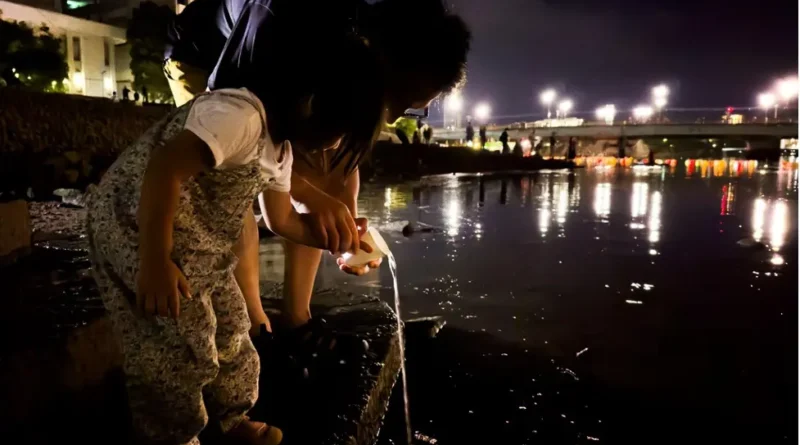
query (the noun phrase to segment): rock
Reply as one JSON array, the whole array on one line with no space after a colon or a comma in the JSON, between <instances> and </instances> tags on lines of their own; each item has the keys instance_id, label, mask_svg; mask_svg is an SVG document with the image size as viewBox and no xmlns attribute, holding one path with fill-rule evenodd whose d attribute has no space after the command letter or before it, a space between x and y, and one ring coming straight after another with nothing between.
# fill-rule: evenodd
<instances>
[{"instance_id":1,"label":"rock","mask_svg":"<svg viewBox=\"0 0 800 445\"><path fill-rule=\"evenodd\" d=\"M9 263L14 261L21 256L29 252L31 244L31 225L27 202L19 200L4 203L0 203L0 265Z\"/></svg>"},{"instance_id":2,"label":"rock","mask_svg":"<svg viewBox=\"0 0 800 445\"><path fill-rule=\"evenodd\" d=\"M61 188L55 190L53 194L62 198L62 202L65 204L74 206L79 207L85 207L85 199L84 194L80 191L76 189L67 189Z\"/></svg>"},{"instance_id":3,"label":"rock","mask_svg":"<svg viewBox=\"0 0 800 445\"><path fill-rule=\"evenodd\" d=\"M328 326L339 335L360 339L354 350L328 358L318 357L309 368L298 369L296 379L284 378L277 382L263 381L261 397L268 409L275 410L282 428L292 443L336 444L349 445L374 444L377 439L400 368L399 349L396 317L388 305L377 298L350 294L335 290L322 290L315 293L311 303L313 317L324 317ZM267 312L273 314L281 305L281 285L261 286L265 291L262 301Z\"/></svg>"}]
</instances>

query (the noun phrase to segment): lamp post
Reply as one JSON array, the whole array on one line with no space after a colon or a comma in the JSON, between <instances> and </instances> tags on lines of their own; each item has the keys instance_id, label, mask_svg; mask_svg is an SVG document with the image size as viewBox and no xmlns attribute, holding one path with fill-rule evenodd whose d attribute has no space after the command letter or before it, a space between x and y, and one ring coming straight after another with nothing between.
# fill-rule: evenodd
<instances>
[{"instance_id":1,"label":"lamp post","mask_svg":"<svg viewBox=\"0 0 800 445\"><path fill-rule=\"evenodd\" d=\"M651 93L654 105L659 114L659 120L663 120L663 110L668 102L668 98L670 91L668 87L664 84L660 84L659 86L653 87Z\"/></svg>"},{"instance_id":2,"label":"lamp post","mask_svg":"<svg viewBox=\"0 0 800 445\"><path fill-rule=\"evenodd\" d=\"M777 118L777 103L775 95L771 93L763 93L758 96L758 101L759 105L765 112L765 123L769 122L768 121L768 112L771 107L775 107L775 118Z\"/></svg>"},{"instance_id":3,"label":"lamp post","mask_svg":"<svg viewBox=\"0 0 800 445\"><path fill-rule=\"evenodd\" d=\"M638 106L633 109L633 115L636 120L643 122L645 122L651 118L654 112L652 107L644 105Z\"/></svg>"},{"instance_id":4,"label":"lamp post","mask_svg":"<svg viewBox=\"0 0 800 445\"><path fill-rule=\"evenodd\" d=\"M475 108L474 113L477 120L482 123L486 123L491 115L491 107L486 103L478 103Z\"/></svg>"},{"instance_id":5,"label":"lamp post","mask_svg":"<svg viewBox=\"0 0 800 445\"><path fill-rule=\"evenodd\" d=\"M569 112L573 107L573 102L569 99L565 99L558 104L558 110L563 118L567 118L566 117Z\"/></svg>"},{"instance_id":6,"label":"lamp post","mask_svg":"<svg viewBox=\"0 0 800 445\"><path fill-rule=\"evenodd\" d=\"M457 91L452 93L445 98L444 106L445 114L451 113L455 113L455 126L456 128L460 127L461 113L463 109L463 98L460 93ZM447 119L445 116L445 127L447 124Z\"/></svg>"},{"instance_id":7,"label":"lamp post","mask_svg":"<svg viewBox=\"0 0 800 445\"><path fill-rule=\"evenodd\" d=\"M547 89L540 94L540 100L542 104L546 106L547 110L547 119L551 119L551 106L556 98L556 94L555 90L551 89Z\"/></svg>"},{"instance_id":8,"label":"lamp post","mask_svg":"<svg viewBox=\"0 0 800 445\"><path fill-rule=\"evenodd\" d=\"M778 93L785 104L785 106L788 110L790 107L791 101L798 97L798 77L788 77L778 81L777 88Z\"/></svg>"},{"instance_id":9,"label":"lamp post","mask_svg":"<svg viewBox=\"0 0 800 445\"><path fill-rule=\"evenodd\" d=\"M617 111L615 105L611 104L608 104L604 106L597 109L596 112L597 119L604 121L608 125L613 125L614 119Z\"/></svg>"}]
</instances>

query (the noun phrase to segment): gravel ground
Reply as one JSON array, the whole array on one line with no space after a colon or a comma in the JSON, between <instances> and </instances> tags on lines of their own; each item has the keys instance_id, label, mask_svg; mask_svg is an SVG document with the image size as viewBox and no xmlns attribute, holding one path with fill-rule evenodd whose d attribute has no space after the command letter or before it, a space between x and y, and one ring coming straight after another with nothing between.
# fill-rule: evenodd
<instances>
[{"instance_id":1,"label":"gravel ground","mask_svg":"<svg viewBox=\"0 0 800 445\"><path fill-rule=\"evenodd\" d=\"M37 241L75 236L84 233L84 225L87 212L85 208L70 207L66 206L59 202L30 202L29 207L33 232L33 240Z\"/></svg>"}]
</instances>

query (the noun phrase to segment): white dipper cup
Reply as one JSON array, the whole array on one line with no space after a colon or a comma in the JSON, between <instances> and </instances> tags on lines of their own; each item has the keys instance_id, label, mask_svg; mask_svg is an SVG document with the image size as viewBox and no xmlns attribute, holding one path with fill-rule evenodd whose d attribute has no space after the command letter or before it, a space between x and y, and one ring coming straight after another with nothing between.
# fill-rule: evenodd
<instances>
[{"instance_id":1,"label":"white dipper cup","mask_svg":"<svg viewBox=\"0 0 800 445\"><path fill-rule=\"evenodd\" d=\"M351 266L363 266L370 262L384 257L390 254L389 247L378 231L374 227L369 227L365 233L360 238L361 241L371 246L373 250L370 254L360 249L358 254L345 253L343 256L346 265Z\"/></svg>"}]
</instances>

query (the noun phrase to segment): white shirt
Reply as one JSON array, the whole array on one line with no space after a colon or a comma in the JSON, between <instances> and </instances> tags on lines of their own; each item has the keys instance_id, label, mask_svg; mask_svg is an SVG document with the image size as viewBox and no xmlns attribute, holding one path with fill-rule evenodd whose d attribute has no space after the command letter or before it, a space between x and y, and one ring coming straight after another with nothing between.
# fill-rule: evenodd
<instances>
[{"instance_id":1,"label":"white shirt","mask_svg":"<svg viewBox=\"0 0 800 445\"><path fill-rule=\"evenodd\" d=\"M289 192L293 159L291 147L288 141L278 146L274 144L265 127L266 121L265 109L259 99L245 88L217 90L197 98L193 104L185 123L185 128L193 133L206 143L214 156L215 168L223 170L244 165L254 160L258 154L260 144L264 146L259 161L261 173L268 189L281 192Z\"/></svg>"}]
</instances>

